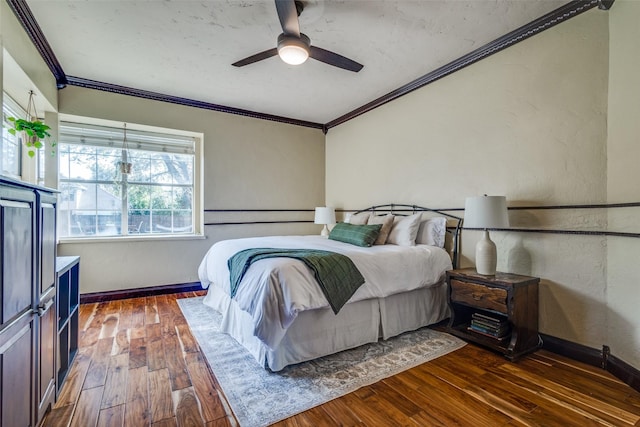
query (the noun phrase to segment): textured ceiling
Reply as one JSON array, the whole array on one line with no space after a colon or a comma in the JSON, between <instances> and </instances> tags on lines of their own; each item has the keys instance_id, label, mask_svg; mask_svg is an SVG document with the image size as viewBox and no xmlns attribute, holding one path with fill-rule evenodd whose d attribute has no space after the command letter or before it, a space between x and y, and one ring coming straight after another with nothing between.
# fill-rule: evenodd
<instances>
[{"instance_id":1,"label":"textured ceiling","mask_svg":"<svg viewBox=\"0 0 640 427\"><path fill-rule=\"evenodd\" d=\"M365 65L359 73L349 72L311 59L299 66L286 65L277 56L240 68L232 67L231 63L258 52L274 47L281 30L274 3L267 0L167 1L27 0L28 4L66 75L109 83L241 109L319 123L326 123L402 86L567 3L563 0L351 0L336 1L304 0L305 8L299 19L301 31L309 36L313 45L339 53Z\"/></svg>"}]
</instances>

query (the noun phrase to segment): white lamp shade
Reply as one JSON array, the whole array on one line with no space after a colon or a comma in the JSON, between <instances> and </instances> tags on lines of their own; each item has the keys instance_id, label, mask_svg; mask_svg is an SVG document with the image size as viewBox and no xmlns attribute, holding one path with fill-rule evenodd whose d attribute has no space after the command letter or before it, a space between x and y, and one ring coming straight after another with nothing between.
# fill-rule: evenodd
<instances>
[{"instance_id":1,"label":"white lamp shade","mask_svg":"<svg viewBox=\"0 0 640 427\"><path fill-rule=\"evenodd\" d=\"M509 226L508 213L506 203L506 197L502 196L486 196L470 197L466 198L465 204L464 223L465 227L472 228L504 228Z\"/></svg>"},{"instance_id":2,"label":"white lamp shade","mask_svg":"<svg viewBox=\"0 0 640 427\"><path fill-rule=\"evenodd\" d=\"M315 215L314 224L336 224L335 209L332 207L315 207Z\"/></svg>"},{"instance_id":3,"label":"white lamp shade","mask_svg":"<svg viewBox=\"0 0 640 427\"><path fill-rule=\"evenodd\" d=\"M495 275L497 262L497 252L495 243L491 241L487 229L492 228L504 228L509 226L507 206L506 205L506 197L502 196L486 196L468 197L465 202L464 225L468 228L481 228L485 229L482 239L476 243L476 270L479 274L486 275Z\"/></svg>"}]
</instances>

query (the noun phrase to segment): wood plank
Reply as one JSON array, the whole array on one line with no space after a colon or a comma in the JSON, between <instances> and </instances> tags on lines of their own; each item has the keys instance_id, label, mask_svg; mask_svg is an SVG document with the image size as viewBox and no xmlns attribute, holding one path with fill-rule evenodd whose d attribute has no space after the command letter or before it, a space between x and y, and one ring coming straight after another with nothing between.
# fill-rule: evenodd
<instances>
[{"instance_id":1,"label":"wood plank","mask_svg":"<svg viewBox=\"0 0 640 427\"><path fill-rule=\"evenodd\" d=\"M151 414L151 419L152 423L168 418L174 417L171 382L169 376L169 372L166 368L148 372L149 395Z\"/></svg>"},{"instance_id":2,"label":"wood plank","mask_svg":"<svg viewBox=\"0 0 640 427\"><path fill-rule=\"evenodd\" d=\"M166 366L162 336L161 325L157 323L145 326L146 334L147 363L150 371L166 368Z\"/></svg>"},{"instance_id":3,"label":"wood plank","mask_svg":"<svg viewBox=\"0 0 640 427\"><path fill-rule=\"evenodd\" d=\"M68 405L75 405L79 396L89 368L92 360L93 347L85 347L83 348L79 348L74 361L70 369L62 389L54 406L56 408L61 407L65 407Z\"/></svg>"},{"instance_id":4,"label":"wood plank","mask_svg":"<svg viewBox=\"0 0 640 427\"><path fill-rule=\"evenodd\" d=\"M181 427L188 427L203 426L204 424L202 417L199 410L199 404L192 386L180 390L174 391L172 395L174 406L174 410L178 426Z\"/></svg>"},{"instance_id":5,"label":"wood plank","mask_svg":"<svg viewBox=\"0 0 640 427\"><path fill-rule=\"evenodd\" d=\"M85 331L90 328L97 313L98 303L93 303L89 304L79 304L79 313L80 319L79 324L79 328L81 331Z\"/></svg>"},{"instance_id":6,"label":"wood plank","mask_svg":"<svg viewBox=\"0 0 640 427\"><path fill-rule=\"evenodd\" d=\"M120 313L119 320L118 329L121 330L132 329L132 323L133 309L134 307L132 299L126 299L121 301Z\"/></svg>"},{"instance_id":7,"label":"wood plank","mask_svg":"<svg viewBox=\"0 0 640 427\"><path fill-rule=\"evenodd\" d=\"M321 406L331 420L337 425L357 426L361 424L361 421L341 399L335 399L326 403Z\"/></svg>"},{"instance_id":8,"label":"wood plank","mask_svg":"<svg viewBox=\"0 0 640 427\"><path fill-rule=\"evenodd\" d=\"M185 353L195 353L200 351L199 345L197 343L196 339L194 338L188 325L185 324L175 325L176 332L181 344L182 350Z\"/></svg>"},{"instance_id":9,"label":"wood plank","mask_svg":"<svg viewBox=\"0 0 640 427\"><path fill-rule=\"evenodd\" d=\"M74 404L63 406L59 406L52 409L47 415L43 423L43 427L68 427L71 421L71 420L75 406Z\"/></svg>"},{"instance_id":10,"label":"wood plank","mask_svg":"<svg viewBox=\"0 0 640 427\"><path fill-rule=\"evenodd\" d=\"M118 405L124 404L126 400L127 388L127 382L129 362L129 354L121 354L116 356L111 357L105 383L101 407L103 409Z\"/></svg>"},{"instance_id":11,"label":"wood plank","mask_svg":"<svg viewBox=\"0 0 640 427\"><path fill-rule=\"evenodd\" d=\"M145 327L145 321L146 309L145 307L146 299L143 297L137 298L132 299L133 308L132 312L131 321L131 328Z\"/></svg>"},{"instance_id":12,"label":"wood plank","mask_svg":"<svg viewBox=\"0 0 640 427\"><path fill-rule=\"evenodd\" d=\"M454 412L450 412L449 405L444 405L435 404L431 398L429 393L425 393L420 390L422 383L420 376L416 374L413 370L409 370L389 378L385 379L385 383L398 390L404 391L406 396L411 396L411 400L416 404L422 407L422 413L414 415L411 419L420 419L426 417L430 422L424 425L464 425ZM439 391L434 390L434 393Z\"/></svg>"},{"instance_id":13,"label":"wood plank","mask_svg":"<svg viewBox=\"0 0 640 427\"><path fill-rule=\"evenodd\" d=\"M223 418L206 423L205 427L234 427L238 425L236 421L232 418L229 418L225 417L226 418Z\"/></svg>"},{"instance_id":14,"label":"wood plank","mask_svg":"<svg viewBox=\"0 0 640 427\"><path fill-rule=\"evenodd\" d=\"M112 337L98 340L94 350L91 364L86 376L83 386L83 390L101 386L103 386L106 379L107 370L114 339Z\"/></svg>"},{"instance_id":15,"label":"wood plank","mask_svg":"<svg viewBox=\"0 0 640 427\"><path fill-rule=\"evenodd\" d=\"M175 417L171 418L170 418L162 420L152 424L152 427L176 427L178 426L177 421Z\"/></svg>"},{"instance_id":16,"label":"wood plank","mask_svg":"<svg viewBox=\"0 0 640 427\"><path fill-rule=\"evenodd\" d=\"M219 397L218 391L215 386L210 372L202 355L198 353L187 359L187 368L193 385L197 400L200 402L203 418L205 422L213 421L226 415L224 407Z\"/></svg>"},{"instance_id":17,"label":"wood plank","mask_svg":"<svg viewBox=\"0 0 640 427\"><path fill-rule=\"evenodd\" d=\"M115 337L115 336L119 329L119 321L122 304L121 300L115 300L113 301L108 301L107 303L106 310L104 314L101 329L100 338Z\"/></svg>"},{"instance_id":18,"label":"wood plank","mask_svg":"<svg viewBox=\"0 0 640 427\"><path fill-rule=\"evenodd\" d=\"M131 340L129 350L129 368L132 369L147 366L147 355L146 340L143 336L143 338L136 338Z\"/></svg>"},{"instance_id":19,"label":"wood plank","mask_svg":"<svg viewBox=\"0 0 640 427\"><path fill-rule=\"evenodd\" d=\"M79 347L88 347L92 346L96 344L99 338L101 330L100 328L89 328L80 332Z\"/></svg>"},{"instance_id":20,"label":"wood plank","mask_svg":"<svg viewBox=\"0 0 640 427\"><path fill-rule=\"evenodd\" d=\"M573 389L559 383L556 378L550 379L545 378L539 375L533 374L517 366L505 364L501 369L515 374L528 381L533 382L545 388L545 392L549 399L553 399L557 404L575 412L580 415L603 423L610 422L615 422L610 418L629 425L633 425L640 421L640 415L634 413L636 408L627 405L620 401L616 406L583 392L584 389Z\"/></svg>"},{"instance_id":21,"label":"wood plank","mask_svg":"<svg viewBox=\"0 0 640 427\"><path fill-rule=\"evenodd\" d=\"M491 407L483 405L465 392L446 382L432 375L429 371L430 365L427 363L413 368L425 384L417 390L428 395L433 399L434 405L443 406L448 406L449 410L461 417L462 421L479 425L483 425L490 426L495 425L496 421L503 423L509 422L509 418L505 415ZM437 394L433 394L433 390L438 390Z\"/></svg>"},{"instance_id":22,"label":"wood plank","mask_svg":"<svg viewBox=\"0 0 640 427\"><path fill-rule=\"evenodd\" d=\"M130 340L135 339L142 338L146 338L146 329L143 325L143 327L130 328L128 329L129 333L129 336Z\"/></svg>"},{"instance_id":23,"label":"wood plank","mask_svg":"<svg viewBox=\"0 0 640 427\"><path fill-rule=\"evenodd\" d=\"M153 296L146 297L145 312L145 325L157 323L160 321L157 307L156 302L156 298L157 297Z\"/></svg>"},{"instance_id":24,"label":"wood plank","mask_svg":"<svg viewBox=\"0 0 640 427\"><path fill-rule=\"evenodd\" d=\"M96 387L94 388L82 390L71 421L71 427L95 427L97 423L97 419L99 414L99 410L101 399L102 399L103 387Z\"/></svg>"},{"instance_id":25,"label":"wood plank","mask_svg":"<svg viewBox=\"0 0 640 427\"><path fill-rule=\"evenodd\" d=\"M169 299L171 298L172 300L175 298L165 295L160 295L156 296L156 302L159 316L169 315L173 315L174 314L170 306Z\"/></svg>"},{"instance_id":26,"label":"wood plank","mask_svg":"<svg viewBox=\"0 0 640 427\"><path fill-rule=\"evenodd\" d=\"M124 412L125 408L124 405L118 405L112 407L100 410L97 423L97 427L122 427L124 419Z\"/></svg>"},{"instance_id":27,"label":"wood plank","mask_svg":"<svg viewBox=\"0 0 640 427\"><path fill-rule=\"evenodd\" d=\"M125 410L124 427L140 427L149 426L151 421L148 382L148 371L146 366L134 369L130 369L128 373L127 392Z\"/></svg>"},{"instance_id":28,"label":"wood plank","mask_svg":"<svg viewBox=\"0 0 640 427\"><path fill-rule=\"evenodd\" d=\"M183 389L192 385L187 369L181 347L177 335L163 335L163 341L165 361L171 380L171 387L173 391Z\"/></svg>"},{"instance_id":29,"label":"wood plank","mask_svg":"<svg viewBox=\"0 0 640 427\"><path fill-rule=\"evenodd\" d=\"M130 346L129 337L129 332L126 328L122 330L120 330L116 333L111 355L114 356L120 354L125 354L129 352L129 344Z\"/></svg>"}]
</instances>

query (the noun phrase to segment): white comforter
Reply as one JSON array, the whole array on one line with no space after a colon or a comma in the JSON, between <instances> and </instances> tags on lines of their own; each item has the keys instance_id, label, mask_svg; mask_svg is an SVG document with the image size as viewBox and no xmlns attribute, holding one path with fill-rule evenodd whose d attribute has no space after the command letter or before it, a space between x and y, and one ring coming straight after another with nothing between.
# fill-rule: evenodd
<instances>
[{"instance_id":1,"label":"white comforter","mask_svg":"<svg viewBox=\"0 0 640 427\"><path fill-rule=\"evenodd\" d=\"M365 283L359 288L349 301L353 302L371 298L379 298L436 284L442 282L446 270L453 268L448 253L439 247L424 245L410 247L391 245L382 245L364 248L316 236L275 236L227 240L216 243L210 248L199 266L199 277L204 287L214 286L230 294L230 278L227 261L233 255L242 250L252 248L318 249L336 252L350 257L365 279ZM242 310L250 314L255 324L254 334L270 348L276 348L287 329L301 311L329 306L311 270L301 261L288 258L269 258L253 263L242 280L234 299Z\"/></svg>"}]
</instances>

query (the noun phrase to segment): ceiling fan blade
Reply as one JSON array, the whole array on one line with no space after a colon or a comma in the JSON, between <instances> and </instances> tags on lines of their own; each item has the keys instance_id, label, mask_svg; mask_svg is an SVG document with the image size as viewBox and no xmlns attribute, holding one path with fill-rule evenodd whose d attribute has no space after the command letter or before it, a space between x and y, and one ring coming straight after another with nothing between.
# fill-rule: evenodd
<instances>
[{"instance_id":1,"label":"ceiling fan blade","mask_svg":"<svg viewBox=\"0 0 640 427\"><path fill-rule=\"evenodd\" d=\"M238 61L232 64L233 66L240 67L247 65L269 58L278 54L277 48L272 48L259 53L253 55Z\"/></svg>"},{"instance_id":2,"label":"ceiling fan blade","mask_svg":"<svg viewBox=\"0 0 640 427\"><path fill-rule=\"evenodd\" d=\"M300 37L300 33L297 9L294 0L275 0L277 12L281 25L284 34Z\"/></svg>"},{"instance_id":3,"label":"ceiling fan blade","mask_svg":"<svg viewBox=\"0 0 640 427\"><path fill-rule=\"evenodd\" d=\"M343 56L327 50L314 46L310 46L310 57L327 64L335 66L349 71L358 72L363 68L363 65Z\"/></svg>"}]
</instances>

